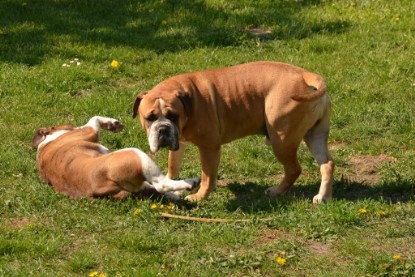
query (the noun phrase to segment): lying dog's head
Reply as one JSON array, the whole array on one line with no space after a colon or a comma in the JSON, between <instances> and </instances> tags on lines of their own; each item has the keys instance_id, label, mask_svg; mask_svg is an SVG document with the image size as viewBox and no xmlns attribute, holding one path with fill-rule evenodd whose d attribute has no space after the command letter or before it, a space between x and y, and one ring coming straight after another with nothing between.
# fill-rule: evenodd
<instances>
[{"instance_id":1,"label":"lying dog's head","mask_svg":"<svg viewBox=\"0 0 415 277\"><path fill-rule=\"evenodd\" d=\"M180 135L190 113L191 99L190 94L181 92L161 91L150 91L141 93L136 98L133 109L133 118L135 118L139 112L141 124L146 131L151 151L155 152L160 148L165 147L173 151L178 150L179 146L179 141Z\"/></svg>"},{"instance_id":2,"label":"lying dog's head","mask_svg":"<svg viewBox=\"0 0 415 277\"><path fill-rule=\"evenodd\" d=\"M72 130L76 127L70 124L62 124L64 125L59 125L51 127L38 129L35 133L32 142L32 147L38 147L41 143L45 141L48 136L51 136L60 134L63 132L67 132Z\"/></svg>"}]
</instances>

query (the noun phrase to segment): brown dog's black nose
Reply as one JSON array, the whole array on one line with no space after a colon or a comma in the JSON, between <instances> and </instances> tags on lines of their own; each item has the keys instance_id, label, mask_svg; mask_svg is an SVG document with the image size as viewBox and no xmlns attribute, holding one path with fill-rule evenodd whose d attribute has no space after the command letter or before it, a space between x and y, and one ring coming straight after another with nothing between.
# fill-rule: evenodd
<instances>
[{"instance_id":1,"label":"brown dog's black nose","mask_svg":"<svg viewBox=\"0 0 415 277\"><path fill-rule=\"evenodd\" d=\"M159 137L163 136L167 136L167 138L170 134L170 131L168 127L164 127L160 129L159 132Z\"/></svg>"},{"instance_id":2,"label":"brown dog's black nose","mask_svg":"<svg viewBox=\"0 0 415 277\"><path fill-rule=\"evenodd\" d=\"M163 127L159 129L158 136L159 147L170 147L171 139L171 133L169 128L167 127Z\"/></svg>"}]
</instances>

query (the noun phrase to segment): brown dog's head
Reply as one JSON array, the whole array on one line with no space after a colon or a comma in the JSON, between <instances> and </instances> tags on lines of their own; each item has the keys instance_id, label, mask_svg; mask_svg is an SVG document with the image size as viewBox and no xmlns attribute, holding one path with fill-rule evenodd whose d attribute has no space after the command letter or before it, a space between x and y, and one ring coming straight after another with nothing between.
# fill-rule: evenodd
<instances>
[{"instance_id":1,"label":"brown dog's head","mask_svg":"<svg viewBox=\"0 0 415 277\"><path fill-rule=\"evenodd\" d=\"M49 137L57 134L61 134L63 132L67 132L72 130L76 127L70 124L62 124L64 125L60 125L46 128L41 128L36 131L33 138L32 143L32 147L37 147Z\"/></svg>"},{"instance_id":2,"label":"brown dog's head","mask_svg":"<svg viewBox=\"0 0 415 277\"><path fill-rule=\"evenodd\" d=\"M186 123L191 111L191 98L189 93L165 91L149 91L138 94L134 104L132 117L135 118L139 113L141 123L148 136L148 141L152 152L156 152L160 148L165 147L173 151L178 150L179 146L179 140L182 130Z\"/></svg>"}]
</instances>

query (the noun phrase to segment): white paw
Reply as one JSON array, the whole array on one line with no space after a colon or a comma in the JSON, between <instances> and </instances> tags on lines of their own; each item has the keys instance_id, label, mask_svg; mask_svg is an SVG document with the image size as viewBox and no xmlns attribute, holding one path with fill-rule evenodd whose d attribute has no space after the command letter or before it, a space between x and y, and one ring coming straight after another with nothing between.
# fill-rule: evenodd
<instances>
[{"instance_id":1,"label":"white paw","mask_svg":"<svg viewBox=\"0 0 415 277\"><path fill-rule=\"evenodd\" d=\"M189 188L186 189L190 191L191 191L199 187L200 185L201 179L199 178L192 178L188 179L186 179L183 181L187 183L188 185L189 183Z\"/></svg>"},{"instance_id":2,"label":"white paw","mask_svg":"<svg viewBox=\"0 0 415 277\"><path fill-rule=\"evenodd\" d=\"M333 198L327 196L321 195L316 195L315 197L314 195L313 202L314 204L318 204L329 201Z\"/></svg>"},{"instance_id":3,"label":"white paw","mask_svg":"<svg viewBox=\"0 0 415 277\"><path fill-rule=\"evenodd\" d=\"M180 199L180 197L173 192L168 192L164 194L167 199L174 201L176 201Z\"/></svg>"},{"instance_id":4,"label":"white paw","mask_svg":"<svg viewBox=\"0 0 415 277\"><path fill-rule=\"evenodd\" d=\"M186 190L182 190L173 192L172 193L179 197L181 197L185 194Z\"/></svg>"},{"instance_id":5,"label":"white paw","mask_svg":"<svg viewBox=\"0 0 415 277\"><path fill-rule=\"evenodd\" d=\"M114 132L118 132L122 130L124 126L122 123L115 119L106 117L98 116L93 116L88 122L85 126L87 126L91 127L98 132L100 129L109 130Z\"/></svg>"}]
</instances>

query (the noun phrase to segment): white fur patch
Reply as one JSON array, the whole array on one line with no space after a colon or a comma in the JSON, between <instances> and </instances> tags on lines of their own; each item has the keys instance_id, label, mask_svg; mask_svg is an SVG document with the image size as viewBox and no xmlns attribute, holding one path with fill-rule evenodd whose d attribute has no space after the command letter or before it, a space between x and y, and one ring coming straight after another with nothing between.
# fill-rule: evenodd
<instances>
[{"instance_id":1,"label":"white fur patch","mask_svg":"<svg viewBox=\"0 0 415 277\"><path fill-rule=\"evenodd\" d=\"M183 190L187 189L191 189L193 185L193 180L192 182L188 182L181 180L172 180L166 176L162 174L159 168L149 156L142 151L136 148L128 148L116 151L116 152L125 151L133 151L140 157L144 177L145 177L147 182L151 185L159 192L163 193L171 191Z\"/></svg>"},{"instance_id":2,"label":"white fur patch","mask_svg":"<svg viewBox=\"0 0 415 277\"><path fill-rule=\"evenodd\" d=\"M163 99L160 98L158 99L160 110L163 110L165 107L165 103Z\"/></svg>"},{"instance_id":3,"label":"white fur patch","mask_svg":"<svg viewBox=\"0 0 415 277\"><path fill-rule=\"evenodd\" d=\"M102 154L106 154L110 153L109 149L104 146L100 144L99 146L99 150L98 151Z\"/></svg>"},{"instance_id":4,"label":"white fur patch","mask_svg":"<svg viewBox=\"0 0 415 277\"><path fill-rule=\"evenodd\" d=\"M61 130L59 131L53 132L53 133L46 136L45 140L42 141L38 146L38 150L43 146L53 141L62 135L70 131L71 130Z\"/></svg>"},{"instance_id":5,"label":"white fur patch","mask_svg":"<svg viewBox=\"0 0 415 277\"><path fill-rule=\"evenodd\" d=\"M142 151L137 148L126 148L119 150L113 152L116 152L132 151L134 152L138 155L141 161L142 168L144 176L149 183L153 183L154 179L156 179L161 176L162 176L162 174L159 168L149 156Z\"/></svg>"},{"instance_id":6,"label":"white fur patch","mask_svg":"<svg viewBox=\"0 0 415 277\"><path fill-rule=\"evenodd\" d=\"M111 118L99 116L94 116L89 120L87 124L79 128L87 127L91 127L96 131L98 132L101 128L101 124L110 122L114 123L118 121L118 120Z\"/></svg>"},{"instance_id":7,"label":"white fur patch","mask_svg":"<svg viewBox=\"0 0 415 277\"><path fill-rule=\"evenodd\" d=\"M148 135L148 140L150 148L150 149L153 153L157 152L159 148L158 141L158 127L165 122L170 123L162 114L161 111L159 117L159 118L151 124L151 126ZM160 98L156 101L158 101L160 111L165 108L165 103L163 99Z\"/></svg>"}]
</instances>

